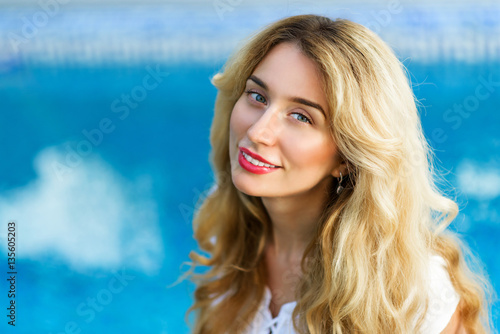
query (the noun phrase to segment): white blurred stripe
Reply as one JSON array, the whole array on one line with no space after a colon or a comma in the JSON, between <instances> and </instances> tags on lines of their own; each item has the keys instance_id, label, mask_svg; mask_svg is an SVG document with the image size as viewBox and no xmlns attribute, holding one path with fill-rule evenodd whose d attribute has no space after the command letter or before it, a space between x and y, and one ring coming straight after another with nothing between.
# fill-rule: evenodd
<instances>
[{"instance_id":1,"label":"white blurred stripe","mask_svg":"<svg viewBox=\"0 0 500 334\"><path fill-rule=\"evenodd\" d=\"M324 1L312 3L296 0L268 3L242 0L230 10L220 13L214 7L215 1L178 3L170 2L137 6L111 5L89 6L91 1L71 1L66 5L61 5L56 14L25 43L20 44L18 53L12 46L12 35L22 36L23 17L29 19L42 8L36 4L22 6L0 6L0 63L108 64L141 62L148 61L170 63L190 62L210 63L223 61L241 40L270 22L286 16L310 12L335 18L344 17L377 29L377 33L394 48L400 58L410 57L414 61L426 63L445 61L481 62L500 59L500 2L495 5L485 2L451 6L449 2L417 3L400 2L401 11L391 15L387 22L380 11L388 11L388 7L366 2L351 4L345 1L336 2L334 6Z\"/></svg>"}]
</instances>

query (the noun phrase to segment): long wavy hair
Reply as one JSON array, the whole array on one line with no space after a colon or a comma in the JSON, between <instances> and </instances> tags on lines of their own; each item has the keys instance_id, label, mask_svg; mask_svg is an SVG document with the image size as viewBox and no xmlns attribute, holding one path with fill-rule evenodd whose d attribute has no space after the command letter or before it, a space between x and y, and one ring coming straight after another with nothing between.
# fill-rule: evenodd
<instances>
[{"instance_id":1,"label":"long wavy hair","mask_svg":"<svg viewBox=\"0 0 500 334\"><path fill-rule=\"evenodd\" d=\"M205 255L192 251L189 275L196 284L195 301L186 314L196 311L194 334L241 333L251 322L265 293L266 273L263 256L267 238L271 230L271 221L260 198L241 193L232 183L229 150L229 122L233 107L243 92L246 80L270 50L279 43L288 42L295 43L305 55L314 61L321 72L324 90L328 100L328 119L332 138L348 165L349 176L344 190L339 196L333 190L338 185L335 181L321 218L317 223L316 234L303 255L301 266L303 272L296 290L297 304L293 312L295 330L300 333L416 333L429 307L429 297L421 291L427 291L429 254L437 254L445 259L452 284L461 298L458 306L464 326L469 334L490 332L489 298L492 289L477 259L455 233L446 229L458 212L458 205L435 186L441 182L430 147L423 134L417 106L421 106L411 90L411 81L405 68L392 51L377 35L363 26L345 19L332 19L315 15L298 15L279 20L249 38L229 58L222 71L213 76L212 82L218 90L210 136L212 150L210 156L216 184L212 192L201 199L194 217L194 236ZM204 273L193 273L197 266L208 266Z\"/></svg>"}]
</instances>

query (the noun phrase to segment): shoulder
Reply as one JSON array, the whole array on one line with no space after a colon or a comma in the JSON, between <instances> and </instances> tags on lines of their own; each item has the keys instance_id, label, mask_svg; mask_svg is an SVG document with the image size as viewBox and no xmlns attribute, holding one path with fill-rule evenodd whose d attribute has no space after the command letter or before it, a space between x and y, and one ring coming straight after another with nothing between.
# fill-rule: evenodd
<instances>
[{"instance_id":1,"label":"shoulder","mask_svg":"<svg viewBox=\"0 0 500 334\"><path fill-rule=\"evenodd\" d=\"M440 255L432 255L430 258L428 272L428 283L429 304L422 328L420 333L433 334L438 334L442 332L450 321L457 308L460 298L453 286L447 269L445 260Z\"/></svg>"}]
</instances>

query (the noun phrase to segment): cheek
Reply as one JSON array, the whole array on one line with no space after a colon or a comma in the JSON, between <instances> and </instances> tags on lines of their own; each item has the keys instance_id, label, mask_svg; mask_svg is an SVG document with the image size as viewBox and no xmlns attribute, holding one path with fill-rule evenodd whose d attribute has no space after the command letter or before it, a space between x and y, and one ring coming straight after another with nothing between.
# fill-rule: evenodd
<instances>
[{"instance_id":1,"label":"cheek","mask_svg":"<svg viewBox=\"0 0 500 334\"><path fill-rule=\"evenodd\" d=\"M250 121L249 121L248 117L245 117L245 113L243 109L241 98L236 102L233 108L231 115L230 122L230 130L231 136L235 136L236 138L241 139L243 133L245 133L250 125Z\"/></svg>"},{"instance_id":2,"label":"cheek","mask_svg":"<svg viewBox=\"0 0 500 334\"><path fill-rule=\"evenodd\" d=\"M315 169L319 168L322 169L330 169L334 163L336 154L336 147L331 140L331 139L321 134L311 134L300 137L298 136L289 136L286 141L283 142L284 146L283 150L286 150L287 155L293 164L301 168L307 168L311 167Z\"/></svg>"}]
</instances>

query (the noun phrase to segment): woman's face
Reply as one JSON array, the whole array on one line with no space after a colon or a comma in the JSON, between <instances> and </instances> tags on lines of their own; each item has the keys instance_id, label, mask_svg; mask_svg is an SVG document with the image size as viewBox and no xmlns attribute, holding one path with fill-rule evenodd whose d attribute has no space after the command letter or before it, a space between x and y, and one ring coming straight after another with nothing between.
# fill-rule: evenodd
<instances>
[{"instance_id":1,"label":"woman's face","mask_svg":"<svg viewBox=\"0 0 500 334\"><path fill-rule=\"evenodd\" d=\"M325 114L327 110L327 99L323 91L319 72L315 63L303 54L294 43L280 43L272 49L259 64L246 82L245 90L234 106L230 121L230 153L232 180L236 188L249 195L263 197L283 197L302 194L306 194L313 189L318 189L320 183L330 182L333 175L338 177L338 168L337 148L330 135ZM245 158L246 153L252 155L259 160L275 166L255 166Z\"/></svg>"}]
</instances>

